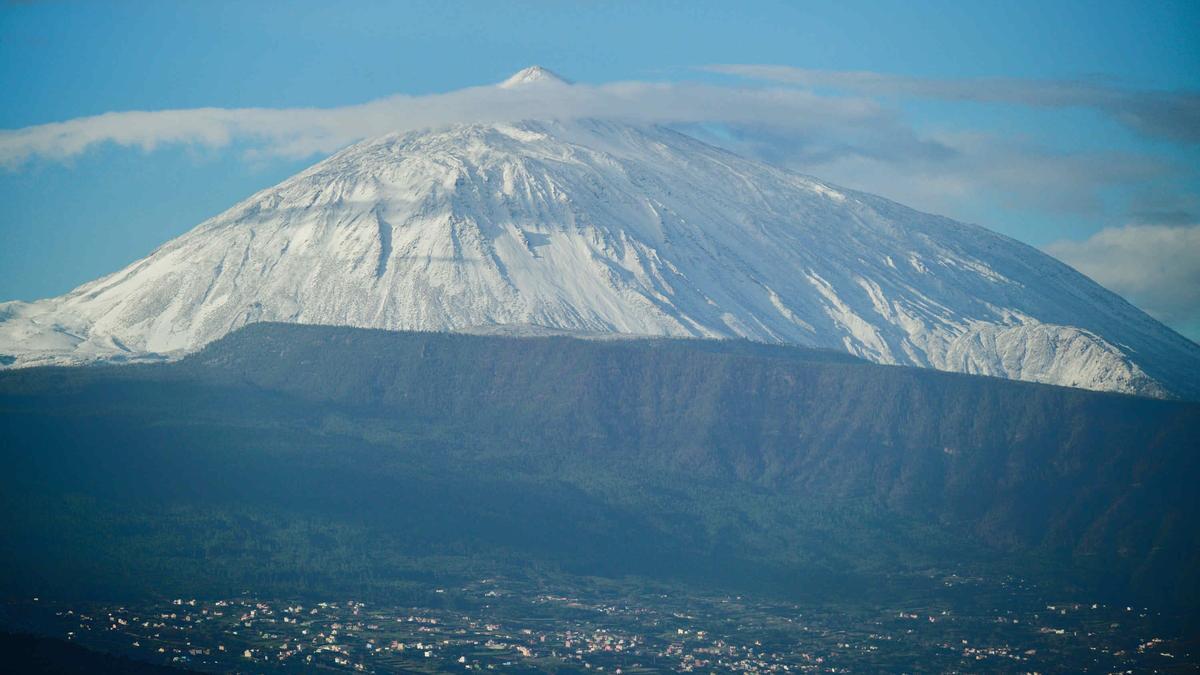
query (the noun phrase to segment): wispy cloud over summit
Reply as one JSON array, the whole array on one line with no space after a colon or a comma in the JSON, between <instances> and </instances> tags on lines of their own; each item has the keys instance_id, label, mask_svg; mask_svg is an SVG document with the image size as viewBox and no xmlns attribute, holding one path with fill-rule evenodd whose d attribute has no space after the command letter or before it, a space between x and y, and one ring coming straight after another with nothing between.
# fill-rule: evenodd
<instances>
[{"instance_id":1,"label":"wispy cloud over summit","mask_svg":"<svg viewBox=\"0 0 1200 675\"><path fill-rule=\"evenodd\" d=\"M37 157L53 160L68 159L104 142L150 150L165 144L190 144L220 148L236 142L252 145L256 154L302 157L330 152L356 140L377 135L456 123L505 122L531 118L616 117L636 122L670 124L696 122L767 125L813 136L840 137L852 128L869 128L892 134L896 123L892 115L876 103L860 97L825 97L794 88L748 89L696 83L621 82L608 84L519 87L482 86L423 96L396 95L361 104L330 108L205 108L176 110L117 112L0 132L0 163L11 168Z\"/></svg>"},{"instance_id":2,"label":"wispy cloud over summit","mask_svg":"<svg viewBox=\"0 0 1200 675\"><path fill-rule=\"evenodd\" d=\"M938 79L906 76L867 71L840 71L809 69L775 65L739 64L721 64L704 67L707 71L810 88L824 88L874 97L902 97L985 103L1003 103L1045 108L1092 108L1141 134L1186 143L1200 143L1200 92L1150 90L1131 88L1107 80L1040 80L1013 78Z\"/></svg>"},{"instance_id":3,"label":"wispy cloud over summit","mask_svg":"<svg viewBox=\"0 0 1200 675\"><path fill-rule=\"evenodd\" d=\"M975 79L941 80L866 72L828 71L766 65L717 65L706 70L771 81L767 87L717 83L624 81L602 84L572 84L557 77L533 77L531 83L515 86L479 86L428 95L395 95L349 106L290 108L207 108L116 112L0 132L0 165L15 171L32 160L65 161L106 143L149 151L168 145L231 148L254 161L306 158L330 153L363 138L459 123L510 122L525 119L615 118L637 123L673 125L718 145L842 184L892 197L926 210L955 213L957 203L985 196L1007 206L1088 215L1106 208L1110 188L1122 189L1144 202L1161 202L1161 177L1173 174L1194 175L1178 158L1131 150L1067 149L1051 147L1031 139L998 135L986 129L918 127L888 100L892 97L923 97L986 103L1013 103L1050 108L1081 106L1102 110L1135 131L1176 139L1185 149L1197 135L1195 92L1139 93L1097 83Z\"/></svg>"}]
</instances>

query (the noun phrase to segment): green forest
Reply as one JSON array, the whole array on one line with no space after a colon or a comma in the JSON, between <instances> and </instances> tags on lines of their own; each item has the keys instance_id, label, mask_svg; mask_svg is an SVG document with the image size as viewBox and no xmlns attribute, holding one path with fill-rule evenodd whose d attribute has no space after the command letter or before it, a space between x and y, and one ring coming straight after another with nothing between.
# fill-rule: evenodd
<instances>
[{"instance_id":1,"label":"green forest","mask_svg":"<svg viewBox=\"0 0 1200 675\"><path fill-rule=\"evenodd\" d=\"M669 581L798 597L872 595L927 585L931 569L1026 577L1059 588L1192 610L1200 599L1196 477L1200 405L866 363L842 354L737 341L525 339L258 323L179 361L163 364L29 369L0 373L0 434L5 470L0 478L0 588L4 593L101 598L254 592L296 595L353 592L380 599L426 601L429 584L496 573L527 578L568 575Z\"/></svg>"}]
</instances>

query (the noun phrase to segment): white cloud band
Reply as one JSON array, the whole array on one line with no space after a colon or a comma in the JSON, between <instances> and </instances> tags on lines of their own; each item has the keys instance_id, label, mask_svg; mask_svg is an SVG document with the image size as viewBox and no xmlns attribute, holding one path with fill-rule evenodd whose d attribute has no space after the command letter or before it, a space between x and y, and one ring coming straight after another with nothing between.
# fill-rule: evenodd
<instances>
[{"instance_id":1,"label":"white cloud band","mask_svg":"<svg viewBox=\"0 0 1200 675\"><path fill-rule=\"evenodd\" d=\"M628 82L595 86L552 83L513 88L476 87L443 94L420 96L393 96L358 105L330 108L273 109L256 108L234 109L208 108L146 112L118 112L0 132L0 165L16 167L37 156L58 161L75 156L98 144L111 143L145 149L176 143L223 147L236 140L254 144L261 154L298 157L330 152L361 138L455 123L515 121L530 118L609 117L648 123L718 122L775 126L809 134L842 133L851 127L886 128L895 126L892 116L867 98L824 97L793 88L769 89L742 89L701 84L664 84Z\"/></svg>"},{"instance_id":2,"label":"white cloud band","mask_svg":"<svg viewBox=\"0 0 1200 675\"><path fill-rule=\"evenodd\" d=\"M1131 225L1123 227L1103 229L1084 241L1060 241L1045 247L1047 251L1083 272L1101 284L1123 296L1163 322L1172 325L1194 340L1200 339L1200 226Z\"/></svg>"},{"instance_id":3,"label":"white cloud band","mask_svg":"<svg viewBox=\"0 0 1200 675\"><path fill-rule=\"evenodd\" d=\"M773 65L743 64L708 65L705 70L748 78L810 87L820 87L872 96L887 96L987 103L1003 103L1048 108L1091 108L1109 116L1121 124L1141 134L1186 143L1200 143L1200 91L1180 91L1137 90L1102 81L1076 80L1035 80L1008 78L937 79L905 76L866 71L829 71Z\"/></svg>"}]
</instances>

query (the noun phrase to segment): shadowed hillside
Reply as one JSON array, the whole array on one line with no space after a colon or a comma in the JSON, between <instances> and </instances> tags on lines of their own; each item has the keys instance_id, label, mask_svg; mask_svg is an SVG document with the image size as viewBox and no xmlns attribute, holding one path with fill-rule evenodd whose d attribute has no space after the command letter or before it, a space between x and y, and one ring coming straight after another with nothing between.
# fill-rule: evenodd
<instances>
[{"instance_id":1,"label":"shadowed hillside","mask_svg":"<svg viewBox=\"0 0 1200 675\"><path fill-rule=\"evenodd\" d=\"M261 324L237 332L181 362L161 365L12 371L0 374L0 430L5 440L3 555L7 590L168 593L173 589L235 591L249 586L297 591L345 588L404 595L413 579L449 578L493 569L660 577L789 593L866 592L904 586L927 570L968 568L1026 575L1073 589L1193 608L1200 594L1191 572L1200 564L1196 493L1199 405L864 363L841 354L738 342L489 337Z\"/></svg>"}]
</instances>

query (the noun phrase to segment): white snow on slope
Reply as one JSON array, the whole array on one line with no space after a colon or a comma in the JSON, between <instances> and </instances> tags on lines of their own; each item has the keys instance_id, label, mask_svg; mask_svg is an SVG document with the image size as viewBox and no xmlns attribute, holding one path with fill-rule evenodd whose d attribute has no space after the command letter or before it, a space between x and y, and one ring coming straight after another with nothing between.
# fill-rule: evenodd
<instances>
[{"instance_id":1,"label":"white snow on slope","mask_svg":"<svg viewBox=\"0 0 1200 675\"><path fill-rule=\"evenodd\" d=\"M414 330L480 330L490 326L526 326L583 333L731 337L841 349L869 360L1156 396L1200 397L1200 348L1055 259L1007 237L732 155L672 131L597 121L464 126L384 137L357 144L228 210L117 273L83 285L65 296L35 302L0 304L0 354L15 357L15 366L174 356L193 350L247 323L264 320Z\"/></svg>"}]
</instances>

